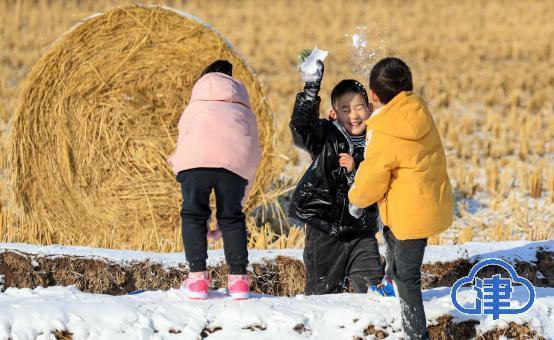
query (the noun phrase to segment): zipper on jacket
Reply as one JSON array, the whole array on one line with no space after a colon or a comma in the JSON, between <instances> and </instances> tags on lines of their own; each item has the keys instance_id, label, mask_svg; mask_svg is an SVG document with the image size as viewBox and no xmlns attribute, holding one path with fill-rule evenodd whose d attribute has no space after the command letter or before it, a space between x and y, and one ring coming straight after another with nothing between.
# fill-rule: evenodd
<instances>
[{"instance_id":1,"label":"zipper on jacket","mask_svg":"<svg viewBox=\"0 0 554 340\"><path fill-rule=\"evenodd\" d=\"M334 126L343 134L347 141L349 150L348 153L352 156L353 156L354 150L354 145L350 136L346 131L343 126L338 123L338 121L334 120L333 123Z\"/></svg>"},{"instance_id":2,"label":"zipper on jacket","mask_svg":"<svg viewBox=\"0 0 554 340\"><path fill-rule=\"evenodd\" d=\"M353 156L354 150L354 144L350 136L344 128L343 126L338 123L335 119L332 123L346 139L348 144L348 151L349 155ZM350 174L345 172L345 176L350 187L351 186L353 185L354 179ZM354 169L353 171L350 173L354 173Z\"/></svg>"}]
</instances>

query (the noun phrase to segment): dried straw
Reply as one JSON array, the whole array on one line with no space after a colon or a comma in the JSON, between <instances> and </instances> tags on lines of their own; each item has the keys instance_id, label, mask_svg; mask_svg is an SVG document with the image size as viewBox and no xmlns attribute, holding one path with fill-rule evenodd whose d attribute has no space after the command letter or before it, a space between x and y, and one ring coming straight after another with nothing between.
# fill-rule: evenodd
<instances>
[{"instance_id":1,"label":"dried straw","mask_svg":"<svg viewBox=\"0 0 554 340\"><path fill-rule=\"evenodd\" d=\"M153 237L173 238L179 225L180 190L165 160L175 147L178 119L190 96L193 84L205 66L216 59L228 59L234 64L234 76L243 82L249 91L252 107L257 117L263 151L263 158L251 198L247 205L247 211L264 201L263 195L279 170L273 163L274 131L267 101L253 73L220 34L198 21L166 8L156 7L130 6L117 8L87 19L58 40L34 66L22 86L17 110L12 120L8 149L8 161L11 209L18 208L21 223L48 229L48 244L109 234L115 231L121 239L130 239L134 233L145 229L154 230Z\"/></svg>"}]
</instances>

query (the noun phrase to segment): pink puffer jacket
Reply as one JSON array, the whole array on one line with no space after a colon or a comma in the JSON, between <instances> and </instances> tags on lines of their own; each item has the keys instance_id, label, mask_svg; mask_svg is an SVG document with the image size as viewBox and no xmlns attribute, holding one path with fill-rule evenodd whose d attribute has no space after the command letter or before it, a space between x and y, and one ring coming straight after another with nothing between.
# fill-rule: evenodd
<instances>
[{"instance_id":1,"label":"pink puffer jacket","mask_svg":"<svg viewBox=\"0 0 554 340\"><path fill-rule=\"evenodd\" d=\"M259 143L256 117L250 108L249 97L245 87L242 83L225 74L219 73L208 73L198 80L193 88L190 101L180 119L178 127L178 139L175 153L168 160L175 174L181 171L196 168L224 168L242 177L248 181L244 202L255 180L256 172L261 156L261 148Z\"/></svg>"}]
</instances>

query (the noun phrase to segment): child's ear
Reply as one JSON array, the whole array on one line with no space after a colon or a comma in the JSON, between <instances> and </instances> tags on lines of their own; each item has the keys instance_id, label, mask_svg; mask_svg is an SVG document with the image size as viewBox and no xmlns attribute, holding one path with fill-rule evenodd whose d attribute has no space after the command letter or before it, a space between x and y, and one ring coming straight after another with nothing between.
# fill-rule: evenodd
<instances>
[{"instance_id":1,"label":"child's ear","mask_svg":"<svg viewBox=\"0 0 554 340\"><path fill-rule=\"evenodd\" d=\"M380 103L379 99L374 91L370 89L370 98L372 103L376 104Z\"/></svg>"},{"instance_id":2,"label":"child's ear","mask_svg":"<svg viewBox=\"0 0 554 340\"><path fill-rule=\"evenodd\" d=\"M335 110L333 109L331 109L329 115L329 119L332 120L336 120L337 118L337 114Z\"/></svg>"}]
</instances>

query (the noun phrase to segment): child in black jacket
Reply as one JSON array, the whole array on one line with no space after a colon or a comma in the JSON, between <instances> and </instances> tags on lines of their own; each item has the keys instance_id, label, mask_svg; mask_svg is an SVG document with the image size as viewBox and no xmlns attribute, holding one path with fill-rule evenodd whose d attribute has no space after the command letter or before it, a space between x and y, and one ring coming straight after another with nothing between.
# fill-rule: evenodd
<instances>
[{"instance_id":1,"label":"child in black jacket","mask_svg":"<svg viewBox=\"0 0 554 340\"><path fill-rule=\"evenodd\" d=\"M365 121L371 114L367 93L362 85L354 80L342 80L333 90L331 95L332 107L329 120L319 118L319 110L320 98L318 94L323 73L323 64L318 60L319 76L317 80L305 83L304 91L297 95L290 126L295 145L310 153L313 162L300 181L293 195L288 216L307 224L304 254L304 261L306 269L305 295L339 293L344 289L346 279L350 280L355 292L364 293L368 291L369 286L380 284L384 275L376 238L378 213L376 205L357 211L349 212L348 192L353 181L356 170L363 159L365 143Z\"/></svg>"}]
</instances>

